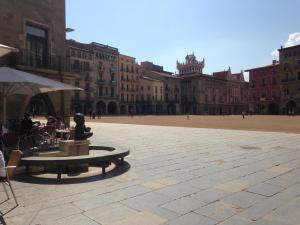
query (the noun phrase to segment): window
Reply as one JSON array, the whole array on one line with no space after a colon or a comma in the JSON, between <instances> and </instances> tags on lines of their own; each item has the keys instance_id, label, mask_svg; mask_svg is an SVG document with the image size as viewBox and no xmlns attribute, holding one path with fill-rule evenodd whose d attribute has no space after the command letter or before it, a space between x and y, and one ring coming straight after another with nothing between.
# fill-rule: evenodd
<instances>
[{"instance_id":1,"label":"window","mask_svg":"<svg viewBox=\"0 0 300 225\"><path fill-rule=\"evenodd\" d=\"M275 86L277 83L276 78L273 77L272 80L272 82Z\"/></svg>"},{"instance_id":2,"label":"window","mask_svg":"<svg viewBox=\"0 0 300 225\"><path fill-rule=\"evenodd\" d=\"M121 101L124 101L124 94L122 92L121 97Z\"/></svg>"},{"instance_id":3,"label":"window","mask_svg":"<svg viewBox=\"0 0 300 225\"><path fill-rule=\"evenodd\" d=\"M141 90L142 92L144 88L142 87L144 86L141 86Z\"/></svg>"},{"instance_id":4,"label":"window","mask_svg":"<svg viewBox=\"0 0 300 225\"><path fill-rule=\"evenodd\" d=\"M151 87L149 86L147 86L148 91L150 91Z\"/></svg>"},{"instance_id":5,"label":"window","mask_svg":"<svg viewBox=\"0 0 300 225\"><path fill-rule=\"evenodd\" d=\"M108 87L105 87L105 95L108 95Z\"/></svg>"},{"instance_id":6,"label":"window","mask_svg":"<svg viewBox=\"0 0 300 225\"><path fill-rule=\"evenodd\" d=\"M297 75L297 79L300 80L300 71L298 71Z\"/></svg>"},{"instance_id":7,"label":"window","mask_svg":"<svg viewBox=\"0 0 300 225\"><path fill-rule=\"evenodd\" d=\"M111 87L111 97L114 97L114 87Z\"/></svg>"},{"instance_id":8,"label":"window","mask_svg":"<svg viewBox=\"0 0 300 225\"><path fill-rule=\"evenodd\" d=\"M288 63L284 63L284 71L287 71L289 66Z\"/></svg>"},{"instance_id":9,"label":"window","mask_svg":"<svg viewBox=\"0 0 300 225\"><path fill-rule=\"evenodd\" d=\"M27 51L25 51L25 57L29 57L26 59L28 62L30 67L31 66L36 67L47 68L48 64L48 59L47 61L48 53L48 35L46 30L27 23L26 28L26 45Z\"/></svg>"},{"instance_id":10,"label":"window","mask_svg":"<svg viewBox=\"0 0 300 225\"><path fill-rule=\"evenodd\" d=\"M157 86L155 86L155 93L157 93Z\"/></svg>"},{"instance_id":11,"label":"window","mask_svg":"<svg viewBox=\"0 0 300 225\"><path fill-rule=\"evenodd\" d=\"M100 98L103 94L103 87L101 85L98 90L100 92L98 93L99 95Z\"/></svg>"}]
</instances>

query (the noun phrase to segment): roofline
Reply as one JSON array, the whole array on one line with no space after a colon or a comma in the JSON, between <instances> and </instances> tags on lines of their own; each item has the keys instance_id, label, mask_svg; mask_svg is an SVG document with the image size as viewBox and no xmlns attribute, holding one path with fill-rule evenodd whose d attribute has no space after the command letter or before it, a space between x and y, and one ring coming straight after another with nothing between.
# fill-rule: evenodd
<instances>
[{"instance_id":1,"label":"roofline","mask_svg":"<svg viewBox=\"0 0 300 225\"><path fill-rule=\"evenodd\" d=\"M254 70L266 68L271 67L280 66L279 62L278 64L273 65L273 64L265 66L259 67L254 68L245 70L245 72L249 72Z\"/></svg>"},{"instance_id":2,"label":"roofline","mask_svg":"<svg viewBox=\"0 0 300 225\"><path fill-rule=\"evenodd\" d=\"M299 48L300 46L300 45L296 45L294 46L286 47L278 49L278 51L287 50L285 49Z\"/></svg>"}]
</instances>

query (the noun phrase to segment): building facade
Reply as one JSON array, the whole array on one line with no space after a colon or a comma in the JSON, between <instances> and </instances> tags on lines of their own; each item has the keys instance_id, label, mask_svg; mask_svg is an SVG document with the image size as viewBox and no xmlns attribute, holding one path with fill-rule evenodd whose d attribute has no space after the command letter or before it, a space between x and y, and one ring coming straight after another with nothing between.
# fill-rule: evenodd
<instances>
[{"instance_id":1,"label":"building facade","mask_svg":"<svg viewBox=\"0 0 300 225\"><path fill-rule=\"evenodd\" d=\"M133 57L128 56L120 54L119 57L119 96L120 114L124 115L130 113L128 112L137 113L137 104L139 100L139 81L140 73L139 66L136 62L135 58Z\"/></svg>"},{"instance_id":2,"label":"building facade","mask_svg":"<svg viewBox=\"0 0 300 225\"><path fill-rule=\"evenodd\" d=\"M281 93L280 89L281 77L281 68L279 63L275 59L272 64L262 67L246 70L246 72L249 72L249 111L256 114L268 114L275 115L280 113L280 99Z\"/></svg>"},{"instance_id":3,"label":"building facade","mask_svg":"<svg viewBox=\"0 0 300 225\"><path fill-rule=\"evenodd\" d=\"M239 114L244 111L247 111L248 84L244 79L243 73L232 74L230 68L226 71L216 72L211 75L203 74L202 70L204 67L204 61L198 61L194 55L186 55L186 63L177 63L179 74L178 76L181 78L181 112L187 114Z\"/></svg>"},{"instance_id":4,"label":"building facade","mask_svg":"<svg viewBox=\"0 0 300 225\"><path fill-rule=\"evenodd\" d=\"M158 104L160 108L160 110L155 110L161 114L180 114L181 90L180 85L180 81L181 79L170 72L164 70L162 66L156 65L150 62L142 62L141 65L141 69L143 76L151 78L162 82L163 85L161 90L159 87L159 91L158 95L162 95L163 96L162 100L163 101Z\"/></svg>"},{"instance_id":5,"label":"building facade","mask_svg":"<svg viewBox=\"0 0 300 225\"><path fill-rule=\"evenodd\" d=\"M19 53L12 53L2 58L0 64L12 67L41 76L67 83L73 83L75 75L70 72L70 62L66 55L65 0L57 0L37 1L33 0L13 1L4 0L0 2L0 12L1 16L0 29L0 43L14 47L18 49ZM70 114L70 92L62 92L56 92L38 95L33 97L25 96L13 96L8 99L8 119L13 119L22 117L23 113L26 111L42 114L50 114L63 117L68 122ZM21 110L15 110L15 107L9 107L12 105L18 105Z\"/></svg>"},{"instance_id":6,"label":"building facade","mask_svg":"<svg viewBox=\"0 0 300 225\"><path fill-rule=\"evenodd\" d=\"M118 80L119 76L119 52L117 48L93 42L89 44L80 43L73 40L68 40L68 54L70 55L72 72L79 74L74 84L79 87L83 88L85 92L81 93L77 92L72 97L72 108L74 112L81 112L89 116L93 112L99 115L103 115L110 114L110 115L119 114L119 84Z\"/></svg>"},{"instance_id":7,"label":"building facade","mask_svg":"<svg viewBox=\"0 0 300 225\"><path fill-rule=\"evenodd\" d=\"M281 88L280 111L284 114L300 114L300 45L296 45L296 46L278 49L279 53L279 61L281 69L281 77L280 75Z\"/></svg>"}]
</instances>

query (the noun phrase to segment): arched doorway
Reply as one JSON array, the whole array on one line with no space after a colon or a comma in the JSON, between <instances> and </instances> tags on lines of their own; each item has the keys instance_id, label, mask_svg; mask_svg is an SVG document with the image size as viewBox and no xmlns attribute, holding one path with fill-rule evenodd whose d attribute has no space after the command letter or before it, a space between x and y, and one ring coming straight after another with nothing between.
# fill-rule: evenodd
<instances>
[{"instance_id":1,"label":"arched doorway","mask_svg":"<svg viewBox=\"0 0 300 225\"><path fill-rule=\"evenodd\" d=\"M90 115L92 111L92 107L91 103L85 103L84 106L84 115Z\"/></svg>"},{"instance_id":2,"label":"arched doorway","mask_svg":"<svg viewBox=\"0 0 300 225\"><path fill-rule=\"evenodd\" d=\"M120 114L125 115L126 113L126 107L127 106L123 105L121 106L120 107Z\"/></svg>"},{"instance_id":3,"label":"arched doorway","mask_svg":"<svg viewBox=\"0 0 300 225\"><path fill-rule=\"evenodd\" d=\"M128 108L128 114L130 112L135 113L134 106L133 105L129 105Z\"/></svg>"},{"instance_id":4,"label":"arched doorway","mask_svg":"<svg viewBox=\"0 0 300 225\"><path fill-rule=\"evenodd\" d=\"M39 94L37 95L36 95L31 98L29 103L26 108L26 112L28 112L32 113L33 117L35 115L55 115L55 110L53 106L52 102L47 94Z\"/></svg>"},{"instance_id":5,"label":"arched doorway","mask_svg":"<svg viewBox=\"0 0 300 225\"><path fill-rule=\"evenodd\" d=\"M176 114L176 106L174 104L170 104L167 106L167 110L168 114Z\"/></svg>"},{"instance_id":6,"label":"arched doorway","mask_svg":"<svg viewBox=\"0 0 300 225\"><path fill-rule=\"evenodd\" d=\"M279 105L275 103L272 103L268 105L268 114L273 115L277 115L279 112Z\"/></svg>"},{"instance_id":7,"label":"arched doorway","mask_svg":"<svg viewBox=\"0 0 300 225\"><path fill-rule=\"evenodd\" d=\"M117 104L114 102L109 102L107 110L108 110L108 114L116 114L117 112Z\"/></svg>"},{"instance_id":8,"label":"arched doorway","mask_svg":"<svg viewBox=\"0 0 300 225\"><path fill-rule=\"evenodd\" d=\"M106 114L106 104L102 101L98 101L100 102L97 102L96 106L97 114L99 115Z\"/></svg>"},{"instance_id":9,"label":"arched doorway","mask_svg":"<svg viewBox=\"0 0 300 225\"><path fill-rule=\"evenodd\" d=\"M287 112L288 114L292 114L297 113L297 105L295 101L289 101L286 105Z\"/></svg>"}]
</instances>

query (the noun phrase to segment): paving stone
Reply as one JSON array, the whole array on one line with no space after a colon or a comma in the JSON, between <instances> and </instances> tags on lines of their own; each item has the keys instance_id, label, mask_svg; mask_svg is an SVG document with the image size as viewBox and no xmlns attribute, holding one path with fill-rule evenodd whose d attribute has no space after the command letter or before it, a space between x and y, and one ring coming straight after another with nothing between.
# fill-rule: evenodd
<instances>
[{"instance_id":1,"label":"paving stone","mask_svg":"<svg viewBox=\"0 0 300 225\"><path fill-rule=\"evenodd\" d=\"M266 198L266 197L252 193L251 193L243 191L242 192L238 192L226 197L222 199L222 203L223 202L234 205L240 208L247 208L257 203L265 200Z\"/></svg>"},{"instance_id":2,"label":"paving stone","mask_svg":"<svg viewBox=\"0 0 300 225\"><path fill-rule=\"evenodd\" d=\"M191 213L186 214L169 222L163 225L200 225L213 225L217 224L217 221L214 220L201 215L199 215L195 213L191 212Z\"/></svg>"},{"instance_id":3,"label":"paving stone","mask_svg":"<svg viewBox=\"0 0 300 225\"><path fill-rule=\"evenodd\" d=\"M166 195L174 199L176 199L193 194L199 191L199 189L193 187L185 184L183 183L179 183L181 184L177 184L170 186L168 186L159 190L155 191L158 193Z\"/></svg>"},{"instance_id":4,"label":"paving stone","mask_svg":"<svg viewBox=\"0 0 300 225\"><path fill-rule=\"evenodd\" d=\"M234 192L232 193L236 192L241 191L247 188L248 187L243 184L235 180L233 181L228 182L215 186L214 188L222 190L229 192Z\"/></svg>"},{"instance_id":5,"label":"paving stone","mask_svg":"<svg viewBox=\"0 0 300 225\"><path fill-rule=\"evenodd\" d=\"M70 204L65 204L67 205L62 205L54 207L43 209L37 212L37 213L31 222L31 224L53 224L53 221L63 218L78 214L82 212L83 211L79 209Z\"/></svg>"},{"instance_id":6,"label":"paving stone","mask_svg":"<svg viewBox=\"0 0 300 225\"><path fill-rule=\"evenodd\" d=\"M201 201L189 196L188 197L184 197L167 203L160 206L162 207L173 211L179 214L185 214L192 211L197 209L206 204L207 203L201 202Z\"/></svg>"},{"instance_id":7,"label":"paving stone","mask_svg":"<svg viewBox=\"0 0 300 225\"><path fill-rule=\"evenodd\" d=\"M234 215L240 211L238 208L232 205L221 202L215 202L194 211L197 213L206 216L220 222Z\"/></svg>"},{"instance_id":8,"label":"paving stone","mask_svg":"<svg viewBox=\"0 0 300 225\"><path fill-rule=\"evenodd\" d=\"M56 220L51 222L52 224L55 223L55 225L69 225L67 224L74 225L99 225L99 223L97 223L89 218L81 214L75 214L77 215L72 215L68 217L66 217L62 219Z\"/></svg>"},{"instance_id":9,"label":"paving stone","mask_svg":"<svg viewBox=\"0 0 300 225\"><path fill-rule=\"evenodd\" d=\"M233 216L218 224L219 225L246 225L254 223L252 222L254 221L238 216L234 215L236 216Z\"/></svg>"},{"instance_id":10,"label":"paving stone","mask_svg":"<svg viewBox=\"0 0 300 225\"><path fill-rule=\"evenodd\" d=\"M104 207L95 208L84 212L84 215L95 221L96 221L101 224L113 224L131 215L135 215L138 211L125 206L123 204L117 203L113 203L115 204L111 204Z\"/></svg>"},{"instance_id":11,"label":"paving stone","mask_svg":"<svg viewBox=\"0 0 300 225\"><path fill-rule=\"evenodd\" d=\"M211 203L221 199L222 198L228 195L229 195L233 194L231 192L227 192L219 189L217 189L211 188L213 189L209 189L201 191L191 196L194 198L198 199L203 202L207 203Z\"/></svg>"},{"instance_id":12,"label":"paving stone","mask_svg":"<svg viewBox=\"0 0 300 225\"><path fill-rule=\"evenodd\" d=\"M274 195L278 193L284 189L285 188L277 185L265 183L261 183L246 189L246 191L253 193L259 194L262 195L269 197Z\"/></svg>"},{"instance_id":13,"label":"paving stone","mask_svg":"<svg viewBox=\"0 0 300 225\"><path fill-rule=\"evenodd\" d=\"M143 224L148 225L160 225L166 222L167 221L166 219L149 212L143 211L141 212L133 214L135 215L130 215L125 218L114 223L112 224L115 225L139 225ZM112 225L110 224L105 224L105 223L101 225Z\"/></svg>"}]
</instances>

